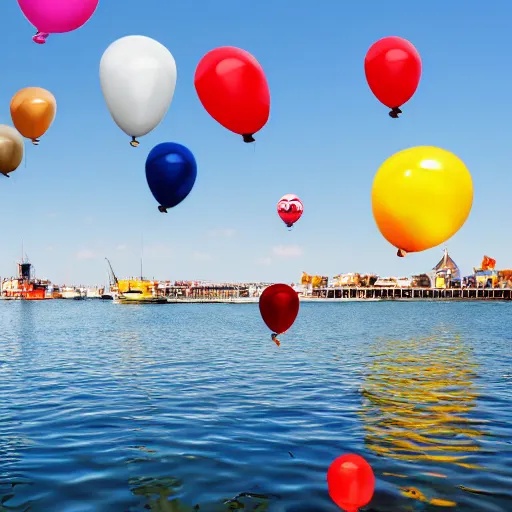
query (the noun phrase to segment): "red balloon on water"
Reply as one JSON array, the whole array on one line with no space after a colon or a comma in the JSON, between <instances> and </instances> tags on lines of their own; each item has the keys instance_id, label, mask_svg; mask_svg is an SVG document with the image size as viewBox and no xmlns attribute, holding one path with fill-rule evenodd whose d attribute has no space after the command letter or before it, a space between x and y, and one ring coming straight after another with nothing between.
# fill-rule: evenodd
<instances>
[{"instance_id":1,"label":"red balloon on water","mask_svg":"<svg viewBox=\"0 0 512 512\"><path fill-rule=\"evenodd\" d=\"M268 120L270 111L270 92L263 69L257 60L247 51L234 47L220 47L209 52L202 58L196 69L194 82L197 93L203 106L212 117L223 126L233 132L243 136L245 142L254 142L253 134L261 130Z\"/></svg>"},{"instance_id":2,"label":"red balloon on water","mask_svg":"<svg viewBox=\"0 0 512 512\"><path fill-rule=\"evenodd\" d=\"M372 499L375 487L375 477L372 468L361 456L353 454L347 454L337 458L330 466L327 475L327 479L329 494L331 498L340 508L346 512L357 512L359 508L368 504Z\"/></svg>"},{"instance_id":3,"label":"red balloon on water","mask_svg":"<svg viewBox=\"0 0 512 512\"><path fill-rule=\"evenodd\" d=\"M419 84L422 70L421 56L411 42L405 39L393 36L381 39L372 45L366 55L364 65L366 78L369 86L373 93L381 103L392 109L389 115L396 119L401 112L400 107L408 101L414 94Z\"/></svg>"},{"instance_id":4,"label":"red balloon on water","mask_svg":"<svg viewBox=\"0 0 512 512\"><path fill-rule=\"evenodd\" d=\"M261 295L259 301L259 307L261 315L266 325L276 334L281 334L287 331L293 325L298 313L300 304L297 292L289 286L285 284L275 284L266 288Z\"/></svg>"},{"instance_id":5,"label":"red balloon on water","mask_svg":"<svg viewBox=\"0 0 512 512\"><path fill-rule=\"evenodd\" d=\"M291 228L295 222L299 220L303 213L304 209L303 203L301 201L296 195L292 194L287 194L279 200L277 207L278 214L288 228Z\"/></svg>"}]
</instances>

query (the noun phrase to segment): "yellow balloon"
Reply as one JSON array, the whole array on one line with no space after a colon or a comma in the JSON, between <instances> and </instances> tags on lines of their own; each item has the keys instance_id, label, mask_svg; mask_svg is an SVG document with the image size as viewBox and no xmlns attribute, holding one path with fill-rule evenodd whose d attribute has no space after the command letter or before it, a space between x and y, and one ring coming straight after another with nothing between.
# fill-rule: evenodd
<instances>
[{"instance_id":1,"label":"yellow balloon","mask_svg":"<svg viewBox=\"0 0 512 512\"><path fill-rule=\"evenodd\" d=\"M437 246L452 237L463 225L467 219L471 210L473 199L473 185L471 175L463 162L455 155L441 148L430 146L419 146L398 152L385 161L379 169L374 179L372 190L372 207L374 218L380 231L386 240L400 250L407 252L418 252Z\"/></svg>"}]
</instances>

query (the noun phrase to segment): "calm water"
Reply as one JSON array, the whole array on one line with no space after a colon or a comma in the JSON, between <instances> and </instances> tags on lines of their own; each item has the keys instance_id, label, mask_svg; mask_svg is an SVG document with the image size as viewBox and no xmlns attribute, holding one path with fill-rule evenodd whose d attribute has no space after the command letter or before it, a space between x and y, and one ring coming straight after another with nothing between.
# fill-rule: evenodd
<instances>
[{"instance_id":1,"label":"calm water","mask_svg":"<svg viewBox=\"0 0 512 512\"><path fill-rule=\"evenodd\" d=\"M346 452L360 453L374 466L378 488L368 510L386 512L443 510L510 512L512 508L512 303L372 303L302 304L299 318L277 349L260 319L257 305L193 305L125 306L97 301L50 301L39 303L0 302L0 510L64 512L107 511L223 511L233 509L306 512L339 510L329 500L325 479L328 466L335 457Z\"/></svg>"}]
</instances>

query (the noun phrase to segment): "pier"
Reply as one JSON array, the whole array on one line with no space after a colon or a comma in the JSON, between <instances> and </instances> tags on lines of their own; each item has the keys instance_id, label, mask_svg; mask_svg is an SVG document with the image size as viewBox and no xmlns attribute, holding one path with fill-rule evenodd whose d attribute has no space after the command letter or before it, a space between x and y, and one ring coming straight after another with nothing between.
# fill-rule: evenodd
<instances>
[{"instance_id":1,"label":"pier","mask_svg":"<svg viewBox=\"0 0 512 512\"><path fill-rule=\"evenodd\" d=\"M484 300L498 300L502 301L512 300L512 289L508 288L446 288L442 289L434 288L401 288L395 287L391 288L371 287L330 287L314 289L310 300L320 299L359 300L446 300L453 301L460 300L466 301L475 300L479 301Z\"/></svg>"},{"instance_id":2,"label":"pier","mask_svg":"<svg viewBox=\"0 0 512 512\"><path fill-rule=\"evenodd\" d=\"M312 295L299 295L301 302L361 301L466 301L507 301L512 300L512 289L508 288L503 289L487 288L449 288L445 289L431 288L410 288L360 287L328 287L313 289ZM205 303L246 304L257 303L260 297L169 297L167 302L176 304Z\"/></svg>"},{"instance_id":3,"label":"pier","mask_svg":"<svg viewBox=\"0 0 512 512\"><path fill-rule=\"evenodd\" d=\"M187 298L167 297L167 303L178 304L205 303L211 303L234 304L253 304L259 302L259 297L239 297L241 298L233 297L219 298L215 297L209 298L205 297Z\"/></svg>"}]
</instances>

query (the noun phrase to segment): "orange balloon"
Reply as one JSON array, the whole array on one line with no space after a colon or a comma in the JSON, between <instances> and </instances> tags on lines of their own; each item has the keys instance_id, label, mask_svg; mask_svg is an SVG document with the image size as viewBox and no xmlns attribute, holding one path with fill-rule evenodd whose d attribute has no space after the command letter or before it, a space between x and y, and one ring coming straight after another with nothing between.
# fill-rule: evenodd
<instances>
[{"instance_id":1,"label":"orange balloon","mask_svg":"<svg viewBox=\"0 0 512 512\"><path fill-rule=\"evenodd\" d=\"M41 136L45 134L53 122L56 112L56 98L48 91L38 87L28 87L17 92L11 100L10 108L12 120L14 125L21 135L32 140L33 144L37 145Z\"/></svg>"}]
</instances>

